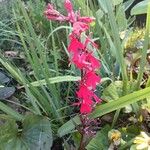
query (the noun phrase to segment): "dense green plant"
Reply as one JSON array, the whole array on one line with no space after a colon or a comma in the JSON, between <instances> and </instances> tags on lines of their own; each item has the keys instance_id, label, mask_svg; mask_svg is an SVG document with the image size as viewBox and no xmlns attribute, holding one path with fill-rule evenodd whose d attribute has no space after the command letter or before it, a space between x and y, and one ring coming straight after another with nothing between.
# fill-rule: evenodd
<instances>
[{"instance_id":1,"label":"dense green plant","mask_svg":"<svg viewBox=\"0 0 150 150\"><path fill-rule=\"evenodd\" d=\"M22 112L20 113L8 106L6 102L0 100L0 109L2 112L0 117L3 121L2 128L0 131L0 149L27 149L35 149L39 146L39 149L49 149L52 145L52 140L58 136L64 140L64 147L69 149L71 148L70 139L74 141L74 144L78 149L80 141L80 135L77 130L81 123L79 117L71 107L68 98L75 100L74 91L75 87L76 87L74 82L80 80L79 73L72 64L70 68L66 65L68 60L68 54L66 46L68 33L72 30L70 26L63 24L61 26L57 23L47 22L43 15L43 11L45 7L45 2L41 0L33 1L28 1L24 4L21 0L17 0L13 10L13 28L9 27L9 22L0 21L0 38L4 39L1 41L13 41L18 44L15 48L21 49L25 57L24 61L28 67L22 69L20 65L7 59L0 53L0 62L2 66L18 84L16 88L23 91L23 96L27 99L22 103L15 103L15 105L20 105L25 111L27 113L33 115L26 115ZM130 5L132 4L133 0L128 0L124 4L122 0L110 0L106 1L98 0L98 5L89 0L85 2L78 0L75 3L76 7L81 7L81 14L92 15L96 18L95 24L92 28L94 39L100 46L99 50L94 53L101 59L102 67L99 71L102 76L102 83L98 88L98 94L102 94L104 100L103 104L99 105L90 116L92 118L102 117L116 110L116 112L111 126L105 126L97 133L96 138L92 139L86 149L107 149L110 145L107 134L116 124L122 108L126 108L132 104L131 111L137 114L138 118L141 108L141 103L149 107L149 98L150 94L149 79L145 89L141 89L141 82L143 78L144 68L146 61L150 30L150 6L147 12L147 22L145 34L144 47L141 53L140 69L137 78L132 78L132 73L127 69L127 65L125 61L125 45L132 31L131 25L134 20L134 16L126 20L125 12ZM140 129L130 125L125 132L122 128L118 128L123 136L124 142L121 143L120 149L125 149L132 144L134 137L138 135ZM131 13L134 15L145 12L145 7L149 6L147 0L134 7ZM56 6L61 10L62 3L58 0ZM99 139L103 139L107 141L105 144L100 144ZM138 130L135 133L131 134L134 127ZM120 35L125 32L123 39ZM12 40L12 35L16 38ZM124 138L129 135L129 139ZM8 114L3 116L2 113ZM52 131L53 129L53 139L52 138ZM4 88L5 85L0 85ZM37 144L42 143L41 146ZM16 28L14 30L14 24ZM7 37L5 35L9 33Z\"/></svg>"},{"instance_id":2,"label":"dense green plant","mask_svg":"<svg viewBox=\"0 0 150 150\"><path fill-rule=\"evenodd\" d=\"M28 111L37 115L43 115L48 117L54 127L54 133L56 133L55 129L57 129L59 125L64 122L64 118L68 117L68 114L65 114L66 108L68 107L67 102L64 103L63 99L68 96L72 85L71 83L66 83L72 81L77 81L81 78L72 76L76 74L70 70L62 71L59 65L60 57L61 53L54 40L54 35L50 35L48 40L41 35L36 30L36 26L34 29L34 24L36 19L31 23L32 17L30 21L29 15L22 2L19 0L14 7L15 9L13 10L14 18L16 25L18 31L16 32L20 40L21 46L23 47L26 60L25 60L28 64L31 69L27 72L23 71L16 67L16 65L5 58L1 55L0 61L2 65L20 85L19 89L25 89L26 94L25 94L27 101L22 104L25 109L26 107ZM23 121L25 117L12 109L2 102L0 102L0 106L1 110L9 115L13 118L21 122ZM63 84L60 84L60 82L65 82L65 90L67 89L64 93L62 92L63 88ZM48 24L49 28L50 28L49 32L53 31L52 30L52 24ZM51 42L51 48L49 48L48 42ZM37 8L32 8L35 12L36 9ZM43 13L43 8L40 12ZM12 143L14 145L18 143ZM27 144L30 148L32 147ZM29 104L26 103L29 101ZM37 145L32 146L36 147ZM34 5L29 6L32 7ZM37 135L37 137L41 135ZM48 147L45 149L49 149ZM20 147L20 145L17 146ZM44 9L44 4L43 7Z\"/></svg>"}]
</instances>

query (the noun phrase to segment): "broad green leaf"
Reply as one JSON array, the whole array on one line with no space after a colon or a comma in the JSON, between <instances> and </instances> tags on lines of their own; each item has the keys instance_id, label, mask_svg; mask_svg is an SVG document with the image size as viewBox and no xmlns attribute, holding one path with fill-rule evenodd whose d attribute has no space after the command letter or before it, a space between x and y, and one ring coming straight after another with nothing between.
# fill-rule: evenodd
<instances>
[{"instance_id":1,"label":"broad green leaf","mask_svg":"<svg viewBox=\"0 0 150 150\"><path fill-rule=\"evenodd\" d=\"M23 141L30 147L30 150L36 149L37 150L49 150L51 148L53 139L52 136L52 132L50 122L46 117L31 115L30 115L26 117L23 123L23 127L22 136Z\"/></svg>"},{"instance_id":2,"label":"broad green leaf","mask_svg":"<svg viewBox=\"0 0 150 150\"><path fill-rule=\"evenodd\" d=\"M105 88L102 95L102 99L109 101L115 100L119 98L120 96L121 98L122 90L122 84L123 86L122 81L117 81L112 83L107 87Z\"/></svg>"},{"instance_id":3,"label":"broad green leaf","mask_svg":"<svg viewBox=\"0 0 150 150\"><path fill-rule=\"evenodd\" d=\"M5 150L27 150L27 148L23 142L21 142L20 138L19 140L18 127L15 121L16 120L14 120L11 118L7 116L1 115L0 117L0 121L4 122L3 123L2 125L1 123L0 134L0 149Z\"/></svg>"},{"instance_id":4,"label":"broad green leaf","mask_svg":"<svg viewBox=\"0 0 150 150\"><path fill-rule=\"evenodd\" d=\"M2 129L0 133L0 142L3 142L1 143L0 144L0 148L4 150L35 150L33 149L40 150L50 150L52 145L52 143L53 141L51 128L50 121L45 117L34 115L27 115L22 125L23 127L22 131L19 131L15 121L12 120L11 123L9 120L9 124L7 123Z\"/></svg>"},{"instance_id":5,"label":"broad green leaf","mask_svg":"<svg viewBox=\"0 0 150 150\"><path fill-rule=\"evenodd\" d=\"M78 77L70 76L56 76L58 77L49 78L49 81L51 84L63 82L78 81L82 78ZM45 79L41 80L30 83L32 86L37 86L46 85L47 84Z\"/></svg>"},{"instance_id":6,"label":"broad green leaf","mask_svg":"<svg viewBox=\"0 0 150 150\"><path fill-rule=\"evenodd\" d=\"M9 82L10 80L1 70L0 72L0 84L3 84Z\"/></svg>"},{"instance_id":7,"label":"broad green leaf","mask_svg":"<svg viewBox=\"0 0 150 150\"><path fill-rule=\"evenodd\" d=\"M140 90L127 95L119 98L118 99L105 104L102 104L96 107L95 111L91 114L91 117L94 118L99 117L106 114L118 109L122 108L128 105L135 103L140 100L141 100L150 96L150 88L147 88Z\"/></svg>"},{"instance_id":8,"label":"broad green leaf","mask_svg":"<svg viewBox=\"0 0 150 150\"><path fill-rule=\"evenodd\" d=\"M146 14L147 12L148 7L148 3L150 3L150 1L149 0L145 0L141 2L134 6L131 11L131 15L133 15Z\"/></svg>"},{"instance_id":9,"label":"broad green leaf","mask_svg":"<svg viewBox=\"0 0 150 150\"><path fill-rule=\"evenodd\" d=\"M112 128L108 125L104 126L99 132L98 131L95 138L93 138L87 146L86 149L89 150L107 150L109 146L108 133L111 129Z\"/></svg>"},{"instance_id":10,"label":"broad green leaf","mask_svg":"<svg viewBox=\"0 0 150 150\"><path fill-rule=\"evenodd\" d=\"M0 90L0 99L6 99L10 97L14 94L15 90L15 88L13 87L1 87Z\"/></svg>"},{"instance_id":11,"label":"broad green leaf","mask_svg":"<svg viewBox=\"0 0 150 150\"><path fill-rule=\"evenodd\" d=\"M6 143L4 143L2 148L4 149L2 150L30 150L28 146L18 137L20 136L17 137L16 135Z\"/></svg>"}]
</instances>

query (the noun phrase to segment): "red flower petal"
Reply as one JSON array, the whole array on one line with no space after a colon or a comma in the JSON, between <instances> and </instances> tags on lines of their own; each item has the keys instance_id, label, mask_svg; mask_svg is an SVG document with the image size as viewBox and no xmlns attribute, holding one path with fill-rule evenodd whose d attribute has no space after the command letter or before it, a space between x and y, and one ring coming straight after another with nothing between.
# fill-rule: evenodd
<instances>
[{"instance_id":1,"label":"red flower petal","mask_svg":"<svg viewBox=\"0 0 150 150\"><path fill-rule=\"evenodd\" d=\"M72 36L69 38L71 39L68 49L70 52L74 52L74 53L78 51L80 48L80 50L84 48L84 45L75 38Z\"/></svg>"},{"instance_id":2,"label":"red flower petal","mask_svg":"<svg viewBox=\"0 0 150 150\"><path fill-rule=\"evenodd\" d=\"M53 20L62 21L66 21L66 17L58 12L59 11L55 10L52 4L48 4L46 10L45 9L44 14L48 20Z\"/></svg>"},{"instance_id":3,"label":"red flower petal","mask_svg":"<svg viewBox=\"0 0 150 150\"><path fill-rule=\"evenodd\" d=\"M80 112L83 114L87 114L91 112L92 110L91 106L88 105L84 103L82 103L80 108Z\"/></svg>"},{"instance_id":4,"label":"red flower petal","mask_svg":"<svg viewBox=\"0 0 150 150\"><path fill-rule=\"evenodd\" d=\"M86 81L84 81L87 87L92 87L92 89L95 89L97 84L100 82L101 78L97 75L96 74L96 73L91 71L91 72L86 73L84 77L84 80Z\"/></svg>"},{"instance_id":5,"label":"red flower petal","mask_svg":"<svg viewBox=\"0 0 150 150\"><path fill-rule=\"evenodd\" d=\"M98 59L94 57L90 52L87 57L87 62L91 63L90 64L90 66L88 66L89 71L90 70L94 70L100 68L100 63Z\"/></svg>"},{"instance_id":6,"label":"red flower petal","mask_svg":"<svg viewBox=\"0 0 150 150\"><path fill-rule=\"evenodd\" d=\"M71 2L69 1L71 0L65 0L64 5L65 9L66 7L67 12L69 12L73 11L73 7Z\"/></svg>"},{"instance_id":7,"label":"red flower petal","mask_svg":"<svg viewBox=\"0 0 150 150\"><path fill-rule=\"evenodd\" d=\"M88 24L93 22L95 19L96 18L88 17L80 17L79 16L78 21L83 22Z\"/></svg>"},{"instance_id":8,"label":"red flower petal","mask_svg":"<svg viewBox=\"0 0 150 150\"><path fill-rule=\"evenodd\" d=\"M73 25L73 33L78 36L80 36L81 33L84 32L89 29L89 25L85 23L81 22L75 22Z\"/></svg>"}]
</instances>

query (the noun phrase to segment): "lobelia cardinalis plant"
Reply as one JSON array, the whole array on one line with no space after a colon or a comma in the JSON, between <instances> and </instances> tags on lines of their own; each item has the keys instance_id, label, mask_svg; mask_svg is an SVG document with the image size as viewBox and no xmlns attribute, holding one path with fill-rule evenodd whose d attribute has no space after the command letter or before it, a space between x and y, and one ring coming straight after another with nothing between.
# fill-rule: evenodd
<instances>
[{"instance_id":1,"label":"lobelia cardinalis plant","mask_svg":"<svg viewBox=\"0 0 150 150\"><path fill-rule=\"evenodd\" d=\"M96 70L100 68L100 61L96 58L94 57L92 49L88 48L90 44L90 47L97 48L97 45L91 40L89 35L86 35L84 41L81 41L83 34L83 33L87 34L90 28L90 23L92 23L95 19L91 17L81 17L80 13L79 11L75 12L74 12L72 4L69 0L65 0L64 5L65 8L67 12L67 16L65 16L56 10L52 4L48 4L44 14L48 20L53 20L62 22L63 21L70 22L73 28L72 32L69 36L70 43L68 47L68 50L70 54L70 59L71 63L75 64L75 65L81 72L81 81L79 81L79 88L77 92L77 96L79 101L76 105L80 106L81 120L83 127L84 125L83 129L82 134L86 134L93 133L88 126L90 125L90 122L94 122L96 121L88 119L88 114L90 114L96 105L96 104L101 102L101 98L100 100L95 93L96 87L97 84L100 83L101 77L96 74Z\"/></svg>"}]
</instances>

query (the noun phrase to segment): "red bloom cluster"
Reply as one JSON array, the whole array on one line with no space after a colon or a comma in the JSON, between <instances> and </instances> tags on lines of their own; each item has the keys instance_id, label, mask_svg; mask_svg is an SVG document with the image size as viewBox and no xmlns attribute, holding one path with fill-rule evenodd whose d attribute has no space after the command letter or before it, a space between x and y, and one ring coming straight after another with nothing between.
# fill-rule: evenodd
<instances>
[{"instance_id":1,"label":"red bloom cluster","mask_svg":"<svg viewBox=\"0 0 150 150\"><path fill-rule=\"evenodd\" d=\"M89 30L89 24L94 21L94 18L88 17L82 17L80 16L80 12L75 12L73 11L73 7L70 1L71 0L65 0L64 6L67 11L68 15L66 16L63 15L56 10L54 9L53 5L49 4L48 4L47 8L44 13L47 18L47 19L51 20L62 21L67 21L71 23L73 27L73 30L69 37L70 41L70 43L68 47L68 51L70 52L71 56L71 62L75 64L77 68L81 70L82 74L82 77L80 83L79 90L77 91L77 95L79 99L80 111L83 114L87 114L91 112L96 103L98 103L102 101L97 97L95 93L94 93L96 89L96 85L99 83L101 78L95 73L96 70L100 68L100 63L98 59L94 57L93 52L87 47L91 46L89 47L97 48L97 45L88 37L86 37L85 41L81 43L81 34Z\"/></svg>"}]
</instances>

